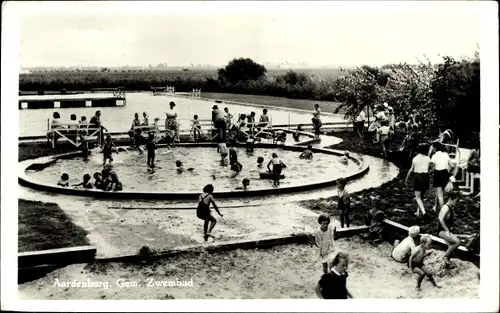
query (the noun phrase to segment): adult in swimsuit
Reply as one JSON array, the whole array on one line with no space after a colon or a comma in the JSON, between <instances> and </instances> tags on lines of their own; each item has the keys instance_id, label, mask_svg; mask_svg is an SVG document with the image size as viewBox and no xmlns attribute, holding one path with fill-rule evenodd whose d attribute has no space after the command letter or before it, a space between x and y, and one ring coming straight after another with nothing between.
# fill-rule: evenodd
<instances>
[{"instance_id":1,"label":"adult in swimsuit","mask_svg":"<svg viewBox=\"0 0 500 313\"><path fill-rule=\"evenodd\" d=\"M438 221L438 236L447 242L448 248L446 252L443 257L445 262L447 266L451 264L450 259L451 254L459 247L461 242L456 235L452 234L450 230L453 226L454 220L454 215L452 209L455 205L457 201L458 195L455 191L449 194L449 198L446 204L440 209Z\"/></svg>"}]
</instances>

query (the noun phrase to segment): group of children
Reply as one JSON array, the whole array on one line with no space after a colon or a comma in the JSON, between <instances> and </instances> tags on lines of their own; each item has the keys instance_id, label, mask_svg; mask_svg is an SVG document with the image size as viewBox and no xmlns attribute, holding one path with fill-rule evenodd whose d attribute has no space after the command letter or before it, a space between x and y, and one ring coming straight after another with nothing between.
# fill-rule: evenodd
<instances>
[{"instance_id":1,"label":"group of children","mask_svg":"<svg viewBox=\"0 0 500 313\"><path fill-rule=\"evenodd\" d=\"M123 185L118 176L111 166L107 165L101 172L95 172L93 176L94 178L94 183L91 182L91 177L88 173L83 176L83 181L77 184L70 185L73 187L82 187L86 189L96 189L106 191L119 191L123 190ZM67 173L63 173L60 180L56 185L63 187L69 187L69 176Z\"/></svg>"}]
</instances>

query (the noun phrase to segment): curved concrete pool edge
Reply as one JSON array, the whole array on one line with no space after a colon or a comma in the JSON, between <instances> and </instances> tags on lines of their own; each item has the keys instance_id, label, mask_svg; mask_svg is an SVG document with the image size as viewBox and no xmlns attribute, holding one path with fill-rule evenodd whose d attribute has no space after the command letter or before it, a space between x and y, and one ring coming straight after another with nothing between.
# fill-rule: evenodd
<instances>
[{"instance_id":1,"label":"curved concrete pool edge","mask_svg":"<svg viewBox=\"0 0 500 313\"><path fill-rule=\"evenodd\" d=\"M54 162L54 160L74 157L82 153L79 151L75 151L41 158L26 160L19 163L21 167L20 170L18 180L21 185L38 190L60 194L99 198L124 199L134 199L143 198L163 200L194 200L199 196L199 192L179 193L154 192L134 191L126 191L112 192L96 190L90 190L62 187L55 185L45 184L27 175L26 171L31 168L48 166ZM241 191L235 191L214 193L215 197L224 198L259 197L259 196L283 194L317 189L336 185L336 179L320 182L288 187ZM359 171L351 175L344 177L347 181L356 179L366 174L369 170L369 166L359 159L351 156L349 158L359 166ZM304 151L307 147L296 145L284 145L259 143L254 146L264 148L280 148L291 151ZM191 147L215 147L217 143L180 143L176 146ZM344 152L333 151L329 149L318 148L314 148L313 152L339 156Z\"/></svg>"}]
</instances>

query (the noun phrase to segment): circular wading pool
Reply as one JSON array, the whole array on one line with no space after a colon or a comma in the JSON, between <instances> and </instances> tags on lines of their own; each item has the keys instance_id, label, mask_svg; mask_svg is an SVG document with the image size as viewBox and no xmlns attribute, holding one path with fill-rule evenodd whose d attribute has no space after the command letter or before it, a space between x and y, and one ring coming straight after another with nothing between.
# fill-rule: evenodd
<instances>
[{"instance_id":1,"label":"circular wading pool","mask_svg":"<svg viewBox=\"0 0 500 313\"><path fill-rule=\"evenodd\" d=\"M31 160L26 164L20 182L33 188L66 194L100 197L133 198L148 197L170 199L195 199L206 184L214 185L216 195L223 197L256 196L309 190L335 184L335 180L342 177L351 178L362 176L369 168L360 160L350 157L346 165L341 162L341 156L328 150L314 149L314 159L308 160L299 158L300 154L306 147L269 145L259 144L253 153L247 153L244 147L236 147L239 162L244 166L240 173L233 172L227 164L223 164L215 146L177 146L171 149L159 148L156 152L156 170L148 170L146 153L140 154L132 148L114 155L113 167L123 184L124 190L119 192L106 192L95 190L86 190L79 187L62 188L56 185L62 173L68 173L71 185L81 182L84 174L93 174L102 170L102 153L96 153L86 162L77 154L67 154L63 156L54 156L52 160L45 158L41 161ZM273 187L273 180L259 178L261 172L267 172L267 164L275 151L287 166L282 172L285 176L279 187ZM248 191L236 190L243 178L249 178L251 182ZM176 160L182 160L185 171L181 172L177 171ZM261 168L256 159L261 156L265 160ZM186 171L191 167L193 171Z\"/></svg>"}]
</instances>

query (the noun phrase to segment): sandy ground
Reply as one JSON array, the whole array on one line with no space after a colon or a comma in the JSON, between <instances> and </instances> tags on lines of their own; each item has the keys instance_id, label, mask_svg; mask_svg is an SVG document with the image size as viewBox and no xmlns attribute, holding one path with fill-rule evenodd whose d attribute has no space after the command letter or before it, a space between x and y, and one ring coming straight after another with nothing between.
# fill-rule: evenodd
<instances>
[{"instance_id":1,"label":"sandy ground","mask_svg":"<svg viewBox=\"0 0 500 313\"><path fill-rule=\"evenodd\" d=\"M39 280L19 285L19 299L187 299L316 299L314 289L321 275L321 267L314 263L315 248L307 245L288 245L265 250L238 250L214 254L190 254L162 260L151 264L131 265L112 263L101 265L72 265L55 271ZM357 238L338 240L339 249L349 252L350 256L348 287L356 298L413 298L417 299L430 298L478 298L478 270L473 264L453 259L454 267L448 270L442 268L442 251L435 251L424 261L436 275L436 280L443 288L435 289L428 280L424 280L420 293L415 290L416 274L411 274L406 266L392 261L389 256L391 248L387 243L375 248L363 243ZM102 287L83 288L57 286L63 281L100 282ZM190 281L192 278L193 286L170 287L154 285L170 281Z\"/></svg>"}]
</instances>

